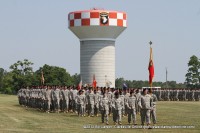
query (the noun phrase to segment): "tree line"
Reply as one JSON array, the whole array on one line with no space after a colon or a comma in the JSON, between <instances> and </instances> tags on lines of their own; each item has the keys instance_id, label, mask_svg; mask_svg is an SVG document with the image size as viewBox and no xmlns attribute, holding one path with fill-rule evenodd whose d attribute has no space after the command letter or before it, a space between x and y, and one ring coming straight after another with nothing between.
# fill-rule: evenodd
<instances>
[{"instance_id":1,"label":"tree line","mask_svg":"<svg viewBox=\"0 0 200 133\"><path fill-rule=\"evenodd\" d=\"M42 85L41 80L41 73L42 71L45 78L45 85L58 85L67 86L76 85L78 84L80 79L80 75L78 74L71 75L63 68L55 66L50 66L46 64L34 72L32 67L33 65L33 63L27 59L22 60L24 61L18 61L10 66L9 68L10 70L9 72L5 70L2 68L0 68L0 92L3 93L12 94L16 94L18 90L22 87L31 86L38 86Z\"/></svg>"},{"instance_id":2,"label":"tree line","mask_svg":"<svg viewBox=\"0 0 200 133\"><path fill-rule=\"evenodd\" d=\"M16 94L18 90L22 87L31 86L39 86L42 84L41 81L41 75L42 71L45 78L45 85L57 85L70 86L74 85L76 86L79 84L80 80L80 75L78 74L70 75L65 68L63 68L56 66L51 66L46 64L35 71L32 69L33 63L27 59L25 59L21 61L18 61L9 67L10 71L7 71L2 68L0 68L0 93L15 94ZM186 76L186 79L184 83L177 83L176 81L160 82L153 82L153 86L158 86L162 88L200 88L200 60L197 56L193 55L190 59L188 63L188 71L185 76ZM124 83L130 88L135 88L148 87L149 85L148 81L136 80L125 80L122 76L121 78L117 78L115 81L116 88L122 88Z\"/></svg>"}]
</instances>

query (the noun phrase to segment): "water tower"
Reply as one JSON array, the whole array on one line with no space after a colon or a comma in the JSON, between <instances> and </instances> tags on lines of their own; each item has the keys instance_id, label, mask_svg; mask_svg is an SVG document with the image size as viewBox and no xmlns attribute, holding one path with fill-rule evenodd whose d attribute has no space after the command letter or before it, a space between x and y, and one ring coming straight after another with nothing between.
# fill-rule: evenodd
<instances>
[{"instance_id":1,"label":"water tower","mask_svg":"<svg viewBox=\"0 0 200 133\"><path fill-rule=\"evenodd\" d=\"M118 36L126 29L127 25L127 16L125 12L112 11L104 10L93 9L91 10L76 11L68 13L68 20L69 24L68 25L69 29L79 38L80 42L80 72L82 79L83 84L91 84L93 79L94 74L97 82L97 86L103 87L106 86L106 83L110 84L111 87L115 87L115 41Z\"/></svg>"}]
</instances>

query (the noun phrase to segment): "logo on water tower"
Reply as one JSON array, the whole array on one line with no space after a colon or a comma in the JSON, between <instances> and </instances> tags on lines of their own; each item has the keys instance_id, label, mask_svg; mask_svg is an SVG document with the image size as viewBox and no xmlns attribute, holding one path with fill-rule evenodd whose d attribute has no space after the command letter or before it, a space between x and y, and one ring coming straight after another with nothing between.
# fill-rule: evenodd
<instances>
[{"instance_id":1,"label":"logo on water tower","mask_svg":"<svg viewBox=\"0 0 200 133\"><path fill-rule=\"evenodd\" d=\"M108 13L106 12L101 12L100 15L100 20L101 24L105 25L108 24Z\"/></svg>"}]
</instances>

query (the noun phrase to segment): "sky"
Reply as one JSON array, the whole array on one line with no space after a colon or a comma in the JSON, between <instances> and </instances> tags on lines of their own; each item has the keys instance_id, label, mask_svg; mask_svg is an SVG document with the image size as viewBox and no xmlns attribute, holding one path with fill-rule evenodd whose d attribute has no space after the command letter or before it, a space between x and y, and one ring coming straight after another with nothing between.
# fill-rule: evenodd
<instances>
[{"instance_id":1,"label":"sky","mask_svg":"<svg viewBox=\"0 0 200 133\"><path fill-rule=\"evenodd\" d=\"M148 80L149 46L149 41L153 41L153 55L155 70L155 76L154 81L165 81L165 75L166 67L168 70L168 80L173 80L179 83L185 81L185 76L188 68L187 64L191 56L195 55L200 58L200 0L125 0L58 0L0 0L0 68L10 71L8 67L19 60L28 59L35 64L33 66L34 71L37 70L45 64L63 67L72 75L76 73L80 73L80 45L79 40L68 28L68 13L72 11L82 10L86 10L94 8L109 10L123 11L127 13L128 28L116 39L116 78L123 77L128 80Z\"/></svg>"}]
</instances>

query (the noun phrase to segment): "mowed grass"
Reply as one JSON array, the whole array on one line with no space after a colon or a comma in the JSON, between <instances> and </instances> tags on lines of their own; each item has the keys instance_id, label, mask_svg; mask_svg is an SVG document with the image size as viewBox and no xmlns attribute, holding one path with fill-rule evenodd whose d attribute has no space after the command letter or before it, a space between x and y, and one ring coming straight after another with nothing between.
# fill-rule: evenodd
<instances>
[{"instance_id":1,"label":"mowed grass","mask_svg":"<svg viewBox=\"0 0 200 133\"><path fill-rule=\"evenodd\" d=\"M89 125L89 124L93 125L104 126L101 122L100 116L98 117L79 117L75 114L71 113L66 114L62 113L56 114L58 113L49 113L49 114L33 109L23 107L18 104L17 96L0 94L0 132L4 133L5 132L47 132L71 132L69 133L76 132L86 133L90 132L95 133L93 132L101 133L99 132L109 133L107 132L119 133L126 132L124 133L135 132L182 132L180 133L189 132L195 132L200 133L200 102L157 102L157 116L158 122L157 126L194 126L194 128L186 129L181 128L181 129L132 129L122 128L124 129L114 128L111 116L109 122L112 128L106 129L101 128L101 129L94 128L92 129L86 129L82 127L85 125ZM123 117L122 125L128 125L127 117ZM141 116L137 115L137 120L138 126L140 123L140 117Z\"/></svg>"}]
</instances>

